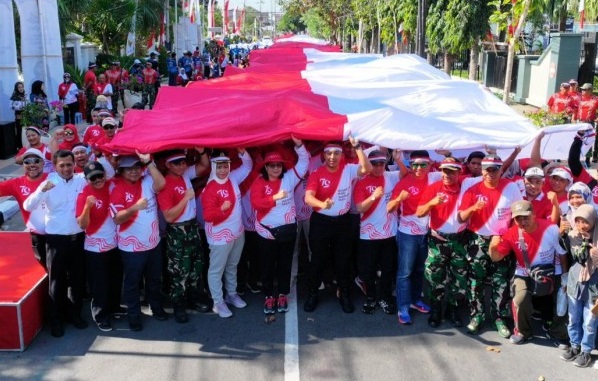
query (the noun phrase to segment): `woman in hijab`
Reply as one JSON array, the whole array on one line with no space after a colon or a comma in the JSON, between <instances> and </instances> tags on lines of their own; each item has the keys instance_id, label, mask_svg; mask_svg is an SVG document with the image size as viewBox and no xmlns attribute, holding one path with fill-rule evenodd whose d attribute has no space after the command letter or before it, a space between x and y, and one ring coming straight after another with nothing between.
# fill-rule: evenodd
<instances>
[{"instance_id":1,"label":"woman in hijab","mask_svg":"<svg viewBox=\"0 0 598 381\"><path fill-rule=\"evenodd\" d=\"M35 125L40 128L44 131L47 132L49 128L49 117L50 109L47 96L45 92L45 86L44 82L40 80L35 80L32 84L30 96L30 102L38 104L42 106L46 111L45 115L35 122Z\"/></svg>"},{"instance_id":2,"label":"woman in hijab","mask_svg":"<svg viewBox=\"0 0 598 381\"><path fill-rule=\"evenodd\" d=\"M573 263L569 270L567 282L568 313L569 317L568 331L571 347L561 355L561 359L568 361L574 361L574 365L581 367L587 367L591 361L591 352L595 346L596 330L598 326L598 319L595 314L598 297L598 272L595 271L598 266L598 227L596 223L596 211L592 205L582 204L576 210L573 215L574 219L574 228L569 233Z\"/></svg>"},{"instance_id":3,"label":"woman in hijab","mask_svg":"<svg viewBox=\"0 0 598 381\"><path fill-rule=\"evenodd\" d=\"M22 148L21 128L21 124L22 114L24 108L27 103L27 100L23 82L19 82L21 81L15 83L13 92L10 99L11 103L11 107L14 111L15 115L15 139L17 151Z\"/></svg>"},{"instance_id":4,"label":"woman in hijab","mask_svg":"<svg viewBox=\"0 0 598 381\"><path fill-rule=\"evenodd\" d=\"M58 130L53 136L53 140L62 138L62 142L59 142L58 149L63 150L67 150L72 151L73 147L78 143L80 143L80 139L75 125L71 124L66 124L62 130Z\"/></svg>"}]
</instances>

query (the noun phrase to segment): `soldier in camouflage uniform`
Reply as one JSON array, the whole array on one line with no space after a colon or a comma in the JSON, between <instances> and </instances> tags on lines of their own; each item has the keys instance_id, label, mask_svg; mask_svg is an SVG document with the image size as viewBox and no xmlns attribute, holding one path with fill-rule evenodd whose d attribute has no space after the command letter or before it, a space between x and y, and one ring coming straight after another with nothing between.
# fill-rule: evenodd
<instances>
[{"instance_id":1,"label":"soldier in camouflage uniform","mask_svg":"<svg viewBox=\"0 0 598 381\"><path fill-rule=\"evenodd\" d=\"M428 243L428 256L426 260L424 274L430 285L429 290L429 299L431 303L431 311L427 322L433 329L440 325L442 318L442 302L446 293L447 318L453 326L458 327L464 325L457 311L459 301L465 300L467 284L468 267L466 247L468 242L469 233L465 228L465 223L458 223L458 214L457 205L464 191L470 186L480 181L481 178L466 178L460 183L459 176L462 166L455 158L448 157L441 162L442 180L432 184L424 191L416 212L418 216L430 215L430 235Z\"/></svg>"},{"instance_id":2,"label":"soldier in camouflage uniform","mask_svg":"<svg viewBox=\"0 0 598 381\"><path fill-rule=\"evenodd\" d=\"M498 262L492 262L487 249L492 235L500 235L507 230L511 219L511 212L510 207L513 202L523 199L518 186L509 180L501 178L502 172L502 161L497 155L488 155L482 161L482 181L468 189L464 194L459 211L459 222L469 222L468 229L471 233L468 246L469 276L468 298L470 305L470 322L467 326L467 332L471 334L477 334L485 317L484 290L488 282L491 287L491 315L500 337L509 338L511 334L506 322L509 318L509 312L510 294L508 284L511 277L512 266L510 256Z\"/></svg>"},{"instance_id":3,"label":"soldier in camouflage uniform","mask_svg":"<svg viewBox=\"0 0 598 381\"><path fill-rule=\"evenodd\" d=\"M158 204L167 222L166 234L168 263L167 268L171 284L169 296L173 304L175 320L179 323L185 323L189 320L186 312L187 298L192 299L192 303L199 309L205 311L199 307L198 292L198 281L203 270L204 258L203 246L199 234L196 213L195 194L190 181L204 172L208 165L207 156L203 150L198 149L201 158L199 163L192 167L187 167L185 152L179 150L166 153L165 164L167 169L166 184L163 190L158 194Z\"/></svg>"}]
</instances>

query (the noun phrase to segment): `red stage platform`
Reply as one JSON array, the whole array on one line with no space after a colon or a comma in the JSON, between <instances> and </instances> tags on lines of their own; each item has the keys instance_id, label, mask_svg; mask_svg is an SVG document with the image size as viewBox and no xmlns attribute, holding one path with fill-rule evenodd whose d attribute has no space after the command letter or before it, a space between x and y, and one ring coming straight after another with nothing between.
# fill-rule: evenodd
<instances>
[{"instance_id":1,"label":"red stage platform","mask_svg":"<svg viewBox=\"0 0 598 381\"><path fill-rule=\"evenodd\" d=\"M0 342L0 350L7 351L23 351L32 341L39 332L43 324L43 308L47 295L47 274L41 265L35 260L31 245L31 238L29 233L19 232L0 232Z\"/></svg>"}]
</instances>

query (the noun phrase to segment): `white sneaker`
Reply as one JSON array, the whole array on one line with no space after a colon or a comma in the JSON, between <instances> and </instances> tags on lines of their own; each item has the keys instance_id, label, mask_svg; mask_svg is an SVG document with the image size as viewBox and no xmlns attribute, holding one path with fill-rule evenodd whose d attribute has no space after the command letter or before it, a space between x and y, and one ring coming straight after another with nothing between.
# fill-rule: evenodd
<instances>
[{"instance_id":1,"label":"white sneaker","mask_svg":"<svg viewBox=\"0 0 598 381\"><path fill-rule=\"evenodd\" d=\"M225 298L225 302L233 305L234 307L239 308L243 308L247 306L246 302L242 300L240 296L237 294L232 295L228 294Z\"/></svg>"},{"instance_id":2,"label":"white sneaker","mask_svg":"<svg viewBox=\"0 0 598 381\"><path fill-rule=\"evenodd\" d=\"M217 314L222 318L228 318L232 316L233 315L231 311L229 309L227 305L224 301L220 301L222 302L214 303L214 305L212 311Z\"/></svg>"}]
</instances>

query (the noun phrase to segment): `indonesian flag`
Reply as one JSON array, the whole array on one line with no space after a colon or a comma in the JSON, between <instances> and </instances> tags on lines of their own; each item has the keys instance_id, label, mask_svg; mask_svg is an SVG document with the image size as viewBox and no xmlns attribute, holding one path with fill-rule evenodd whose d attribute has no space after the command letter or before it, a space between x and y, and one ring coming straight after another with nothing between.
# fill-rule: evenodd
<instances>
[{"instance_id":1,"label":"indonesian flag","mask_svg":"<svg viewBox=\"0 0 598 381\"><path fill-rule=\"evenodd\" d=\"M147 50L151 52L152 51L156 50L155 34L153 31L147 41Z\"/></svg>"},{"instance_id":2,"label":"indonesian flag","mask_svg":"<svg viewBox=\"0 0 598 381\"><path fill-rule=\"evenodd\" d=\"M229 0L225 0L224 2L223 17L223 31L224 35L228 35L228 31L229 15L228 17L229 9Z\"/></svg>"},{"instance_id":3,"label":"indonesian flag","mask_svg":"<svg viewBox=\"0 0 598 381\"><path fill-rule=\"evenodd\" d=\"M245 14L245 9L244 7L241 11L241 14L239 20L238 19L239 24L237 29L239 34L241 33L244 22Z\"/></svg>"},{"instance_id":4,"label":"indonesian flag","mask_svg":"<svg viewBox=\"0 0 598 381\"><path fill-rule=\"evenodd\" d=\"M338 47L316 42L304 36L294 36L275 43L268 49L251 51L249 69L227 70L224 78L195 82L185 87L161 87L153 110L132 110L127 113L123 127L109 145L116 153L153 152L169 149L199 146L228 148L260 146L288 139L292 136L306 140L346 140L351 135L364 142L406 150L427 149L433 157L435 148L452 150L454 156L461 157L474 150L484 150L486 146L498 147L498 155L507 158L516 146L524 147L518 158L530 157L531 148L539 131L528 118L519 114L478 83L470 81L454 80L416 55L402 54L385 57L375 54L342 53ZM570 143L577 131L590 126L585 124L546 127L541 154L543 158L567 158Z\"/></svg>"},{"instance_id":5,"label":"indonesian flag","mask_svg":"<svg viewBox=\"0 0 598 381\"><path fill-rule=\"evenodd\" d=\"M161 20L162 20L160 30L160 34L158 44L158 46L163 46L165 45L166 37L165 31L166 23L165 15L166 14L162 13Z\"/></svg>"},{"instance_id":6,"label":"indonesian flag","mask_svg":"<svg viewBox=\"0 0 598 381\"><path fill-rule=\"evenodd\" d=\"M213 6L213 0L208 0L207 18L208 28L210 28L214 27L213 20L213 15L214 11Z\"/></svg>"},{"instance_id":7,"label":"indonesian flag","mask_svg":"<svg viewBox=\"0 0 598 381\"><path fill-rule=\"evenodd\" d=\"M193 0L189 2L188 10L189 18L190 16L190 21L191 23L195 23L195 16L194 7L196 6L196 2L197 1Z\"/></svg>"},{"instance_id":8,"label":"indonesian flag","mask_svg":"<svg viewBox=\"0 0 598 381\"><path fill-rule=\"evenodd\" d=\"M585 11L585 0L580 0L578 9L580 14L580 28L582 31L584 27Z\"/></svg>"}]
</instances>

